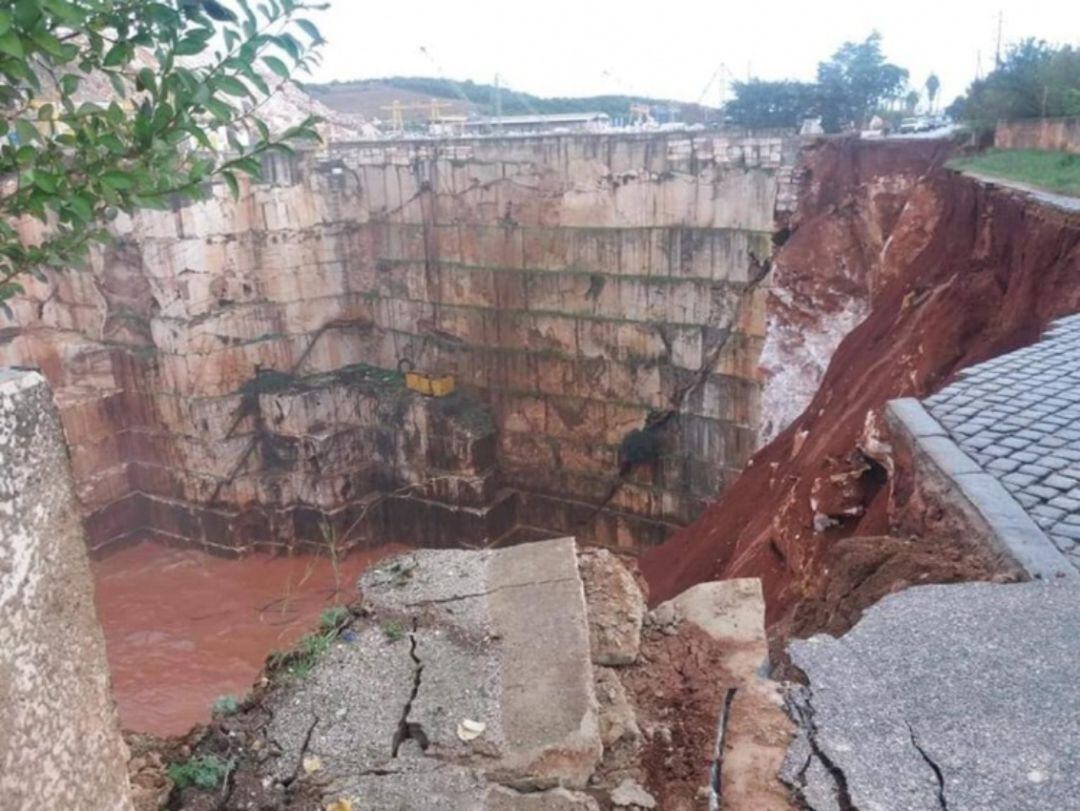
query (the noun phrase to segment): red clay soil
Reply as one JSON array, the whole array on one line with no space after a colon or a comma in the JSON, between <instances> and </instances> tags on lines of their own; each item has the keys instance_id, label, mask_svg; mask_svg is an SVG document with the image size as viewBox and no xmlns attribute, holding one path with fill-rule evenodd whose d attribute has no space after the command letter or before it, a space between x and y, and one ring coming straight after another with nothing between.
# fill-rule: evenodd
<instances>
[{"instance_id":1,"label":"red clay soil","mask_svg":"<svg viewBox=\"0 0 1080 811\"><path fill-rule=\"evenodd\" d=\"M836 625L814 607L837 593L831 582L851 578L844 569L861 565L862 556L840 545L848 537L889 535L892 531L890 461L872 435L882 436L880 414L886 400L901 396L927 396L948 382L960 369L1033 342L1052 319L1080 310L1080 217L1055 212L932 165L895 217L870 281L870 315L840 343L812 403L794 423L753 457L746 470L696 522L642 558L641 565L654 603L666 600L695 583L718 578L754 576L763 578L770 624L792 619L794 606L805 603L799 627L804 633ZM858 203L854 180L865 183L877 160L896 160L895 147L847 141L824 146L811 170L819 174L803 195L802 216L777 256L801 285L819 276L824 286L832 285L836 266L857 267L867 259L851 253L851 244L818 244L836 232L832 219ZM914 557L898 576L900 583L930 561ZM871 591L888 591L893 585L879 581ZM940 569L946 579L958 571Z\"/></svg>"},{"instance_id":2,"label":"red clay soil","mask_svg":"<svg viewBox=\"0 0 1080 811\"><path fill-rule=\"evenodd\" d=\"M646 786L661 808L670 811L689 811L703 807L700 790L708 781L717 731L717 724L726 696L725 686L734 686L739 682L724 669L727 652L723 646L692 624L680 623L677 634L668 635L654 628L643 628L641 653L637 664L620 671L620 677L633 697L639 723L645 733L640 760L646 772Z\"/></svg>"}]
</instances>

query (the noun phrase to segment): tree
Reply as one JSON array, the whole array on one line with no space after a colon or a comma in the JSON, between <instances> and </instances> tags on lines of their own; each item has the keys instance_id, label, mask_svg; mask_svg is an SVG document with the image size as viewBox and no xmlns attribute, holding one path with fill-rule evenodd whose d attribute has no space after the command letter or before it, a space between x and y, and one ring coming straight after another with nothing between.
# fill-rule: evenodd
<instances>
[{"instance_id":1,"label":"tree","mask_svg":"<svg viewBox=\"0 0 1080 811\"><path fill-rule=\"evenodd\" d=\"M883 102L897 98L905 86L908 76L907 70L886 61L881 51L881 35L874 31L861 43L845 42L827 62L819 63L817 72L820 108L826 132L836 132L848 127L863 128L869 116Z\"/></svg>"},{"instance_id":2,"label":"tree","mask_svg":"<svg viewBox=\"0 0 1080 811\"><path fill-rule=\"evenodd\" d=\"M1000 65L986 77L972 83L964 96L959 97L948 109L951 115L980 129L992 128L998 120L1080 115L1080 49L1070 46L1056 48L1038 40L1026 39L1010 47Z\"/></svg>"},{"instance_id":3,"label":"tree","mask_svg":"<svg viewBox=\"0 0 1080 811\"><path fill-rule=\"evenodd\" d=\"M906 113L910 115L914 114L921 96L917 90L912 89L907 94L904 100Z\"/></svg>"},{"instance_id":4,"label":"tree","mask_svg":"<svg viewBox=\"0 0 1080 811\"><path fill-rule=\"evenodd\" d=\"M936 98L940 89L940 81L936 74L932 72L927 78L925 84L929 103L930 111L934 112Z\"/></svg>"},{"instance_id":5,"label":"tree","mask_svg":"<svg viewBox=\"0 0 1080 811\"><path fill-rule=\"evenodd\" d=\"M308 70L323 39L315 25L300 13L325 7L300 0L265 0L256 12L245 0L7 0L0 4L0 303L22 291L17 279L26 272L43 279L42 269L79 265L93 242L109 239L103 225L119 211L167 207L174 199L203 197L210 180L220 175L236 195L239 174L259 175L261 155L272 150L288 151L294 141L318 138L313 117L276 134L259 117L260 106L298 70ZM219 152L210 136L223 131L229 149Z\"/></svg>"},{"instance_id":6,"label":"tree","mask_svg":"<svg viewBox=\"0 0 1080 811\"><path fill-rule=\"evenodd\" d=\"M817 90L814 84L794 81L764 81L755 79L745 82L735 82L733 86L735 98L725 106L725 115L733 124L753 128L797 128L803 119L816 114Z\"/></svg>"}]
</instances>

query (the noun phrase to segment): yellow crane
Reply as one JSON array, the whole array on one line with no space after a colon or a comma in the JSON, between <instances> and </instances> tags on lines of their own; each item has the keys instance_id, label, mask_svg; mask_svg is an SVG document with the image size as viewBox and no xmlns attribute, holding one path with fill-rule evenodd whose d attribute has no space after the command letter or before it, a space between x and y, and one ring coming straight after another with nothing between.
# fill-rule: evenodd
<instances>
[{"instance_id":1,"label":"yellow crane","mask_svg":"<svg viewBox=\"0 0 1080 811\"><path fill-rule=\"evenodd\" d=\"M404 110L428 110L431 123L438 123L444 120L442 108L453 108L453 102L443 101L433 98L427 103L416 103L404 104L397 100L393 101L391 105L380 108L390 111L392 129L399 132L404 130Z\"/></svg>"}]
</instances>

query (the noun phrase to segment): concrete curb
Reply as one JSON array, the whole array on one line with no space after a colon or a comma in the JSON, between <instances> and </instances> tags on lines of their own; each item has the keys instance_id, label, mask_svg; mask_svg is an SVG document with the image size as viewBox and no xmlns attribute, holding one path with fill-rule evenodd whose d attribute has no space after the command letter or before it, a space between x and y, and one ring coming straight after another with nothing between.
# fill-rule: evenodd
<instances>
[{"instance_id":1,"label":"concrete curb","mask_svg":"<svg viewBox=\"0 0 1080 811\"><path fill-rule=\"evenodd\" d=\"M929 473L946 485L965 517L983 530L994 551L1014 562L1032 579L1076 578L1080 573L1035 523L1019 503L994 476L986 472L953 441L944 427L914 397L890 400L886 406L886 421L909 445L917 464L924 465Z\"/></svg>"}]
</instances>

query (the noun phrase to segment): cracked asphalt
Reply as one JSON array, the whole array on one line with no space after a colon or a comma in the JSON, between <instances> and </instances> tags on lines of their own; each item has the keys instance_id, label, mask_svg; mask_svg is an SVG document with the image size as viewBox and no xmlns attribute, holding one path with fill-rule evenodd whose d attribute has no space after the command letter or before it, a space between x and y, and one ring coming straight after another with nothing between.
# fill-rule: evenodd
<instances>
[{"instance_id":1,"label":"cracked asphalt","mask_svg":"<svg viewBox=\"0 0 1080 811\"><path fill-rule=\"evenodd\" d=\"M917 587L886 598L867 612L858 625L842 638L819 636L790 645L791 661L807 675L808 685L790 696L793 713L800 725L800 737L790 750L783 776L809 808L819 811L933 811L1027 811L1080 808L1080 696L1076 675L1080 657L1080 588L1066 583L1033 582L1004 585L981 583Z\"/></svg>"}]
</instances>

